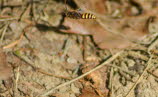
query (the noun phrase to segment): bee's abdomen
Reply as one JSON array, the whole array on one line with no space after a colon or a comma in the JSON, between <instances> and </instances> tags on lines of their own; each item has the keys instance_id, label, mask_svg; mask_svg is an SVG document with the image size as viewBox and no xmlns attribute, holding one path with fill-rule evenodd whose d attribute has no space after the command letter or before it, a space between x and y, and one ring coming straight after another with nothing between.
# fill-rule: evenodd
<instances>
[{"instance_id":1,"label":"bee's abdomen","mask_svg":"<svg viewBox=\"0 0 158 97\"><path fill-rule=\"evenodd\" d=\"M95 15L94 15L90 13L83 13L82 15L82 19L96 19Z\"/></svg>"}]
</instances>

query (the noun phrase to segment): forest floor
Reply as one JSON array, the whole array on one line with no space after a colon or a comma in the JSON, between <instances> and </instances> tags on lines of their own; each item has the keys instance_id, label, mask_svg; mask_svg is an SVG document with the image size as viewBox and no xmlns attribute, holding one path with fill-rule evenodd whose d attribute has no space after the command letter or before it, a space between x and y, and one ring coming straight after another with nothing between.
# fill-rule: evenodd
<instances>
[{"instance_id":1,"label":"forest floor","mask_svg":"<svg viewBox=\"0 0 158 97\"><path fill-rule=\"evenodd\" d=\"M67 0L66 2L63 0L0 0L0 97L158 97L158 28L158 0ZM92 19L93 15L97 19Z\"/></svg>"}]
</instances>

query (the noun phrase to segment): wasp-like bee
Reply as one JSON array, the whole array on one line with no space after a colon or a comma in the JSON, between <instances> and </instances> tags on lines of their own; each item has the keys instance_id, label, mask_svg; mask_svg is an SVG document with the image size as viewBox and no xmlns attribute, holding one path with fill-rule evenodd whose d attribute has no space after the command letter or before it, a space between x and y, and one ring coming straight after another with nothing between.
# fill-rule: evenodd
<instances>
[{"instance_id":1,"label":"wasp-like bee","mask_svg":"<svg viewBox=\"0 0 158 97\"><path fill-rule=\"evenodd\" d=\"M96 16L90 13L83 13L75 11L68 11L67 9L67 5L66 7L67 0L63 0L65 1L65 6L66 12L65 13L66 17L68 17L74 19L96 19Z\"/></svg>"},{"instance_id":2,"label":"wasp-like bee","mask_svg":"<svg viewBox=\"0 0 158 97\"><path fill-rule=\"evenodd\" d=\"M68 17L74 19L96 19L96 16L90 13L82 13L75 11L70 11L66 12L66 17Z\"/></svg>"}]
</instances>

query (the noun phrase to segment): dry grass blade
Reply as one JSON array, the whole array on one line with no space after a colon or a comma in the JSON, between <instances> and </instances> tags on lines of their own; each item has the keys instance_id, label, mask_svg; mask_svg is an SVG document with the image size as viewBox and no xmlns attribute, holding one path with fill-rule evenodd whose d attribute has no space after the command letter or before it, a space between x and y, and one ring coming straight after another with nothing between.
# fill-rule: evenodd
<instances>
[{"instance_id":1,"label":"dry grass blade","mask_svg":"<svg viewBox=\"0 0 158 97\"><path fill-rule=\"evenodd\" d=\"M24 10L21 14L18 21L21 21L25 13L30 9L31 5L29 4L27 4Z\"/></svg>"},{"instance_id":2,"label":"dry grass blade","mask_svg":"<svg viewBox=\"0 0 158 97\"><path fill-rule=\"evenodd\" d=\"M23 39L24 35L24 33L21 34L19 39L3 47L3 49L11 48L12 47L16 45Z\"/></svg>"},{"instance_id":3,"label":"dry grass blade","mask_svg":"<svg viewBox=\"0 0 158 97\"><path fill-rule=\"evenodd\" d=\"M17 97L18 91L18 84L20 77L20 66L18 66L17 71L15 73L15 80L12 82L14 82L13 93L14 97Z\"/></svg>"},{"instance_id":4,"label":"dry grass blade","mask_svg":"<svg viewBox=\"0 0 158 97\"><path fill-rule=\"evenodd\" d=\"M0 39L0 43L2 43L3 39L8 27L9 23L8 22L5 26Z\"/></svg>"},{"instance_id":5,"label":"dry grass blade","mask_svg":"<svg viewBox=\"0 0 158 97\"><path fill-rule=\"evenodd\" d=\"M110 73L109 84L109 88L111 92L110 93L110 97L113 97L113 93L114 95L113 91L114 93L113 88L113 80L114 70L112 66Z\"/></svg>"},{"instance_id":6,"label":"dry grass blade","mask_svg":"<svg viewBox=\"0 0 158 97\"><path fill-rule=\"evenodd\" d=\"M157 37L153 43L149 46L148 51L149 53L153 48L154 50L154 48L158 43L158 35Z\"/></svg>"},{"instance_id":7,"label":"dry grass blade","mask_svg":"<svg viewBox=\"0 0 158 97\"><path fill-rule=\"evenodd\" d=\"M10 18L0 18L0 22L5 21L9 21L19 19L16 17L12 17Z\"/></svg>"}]
</instances>

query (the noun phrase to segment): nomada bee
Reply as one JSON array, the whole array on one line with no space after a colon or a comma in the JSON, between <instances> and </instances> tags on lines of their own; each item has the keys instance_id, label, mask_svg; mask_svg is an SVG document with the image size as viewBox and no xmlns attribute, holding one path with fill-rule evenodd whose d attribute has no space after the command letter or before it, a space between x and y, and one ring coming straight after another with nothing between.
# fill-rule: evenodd
<instances>
[{"instance_id":1,"label":"nomada bee","mask_svg":"<svg viewBox=\"0 0 158 97\"><path fill-rule=\"evenodd\" d=\"M96 19L96 16L90 13L82 13L75 11L68 11L65 13L66 17L68 17L74 19Z\"/></svg>"},{"instance_id":2,"label":"nomada bee","mask_svg":"<svg viewBox=\"0 0 158 97\"><path fill-rule=\"evenodd\" d=\"M94 14L88 13L83 13L76 11L68 11L67 8L66 4L66 0L65 1L65 7L66 9L65 16L73 19L96 19L96 16Z\"/></svg>"}]
</instances>

